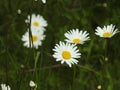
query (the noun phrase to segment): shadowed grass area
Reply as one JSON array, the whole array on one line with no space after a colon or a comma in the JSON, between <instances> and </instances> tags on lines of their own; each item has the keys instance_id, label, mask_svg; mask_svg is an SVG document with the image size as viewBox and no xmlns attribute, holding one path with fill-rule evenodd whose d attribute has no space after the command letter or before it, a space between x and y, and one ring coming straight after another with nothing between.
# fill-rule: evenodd
<instances>
[{"instance_id":1,"label":"shadowed grass area","mask_svg":"<svg viewBox=\"0 0 120 90\"><path fill-rule=\"evenodd\" d=\"M1 0L0 3L0 84L3 83L8 84L11 88L11 90L30 90L29 84L30 80L34 80L37 85L37 90L93 90L97 90L100 85L102 90L119 90L120 86L120 69L119 71L120 65L120 50L119 46L120 42L120 32L111 38L106 41L106 39L98 37L95 33L97 26L103 27L105 25L113 24L120 30L120 0L91 0L90 1L86 0L47 0L46 4L43 4L41 0L36 1L32 0ZM68 31L77 28L90 33L90 40L83 45L77 45L81 54L81 58L78 59L79 63L77 65L73 65L71 68L67 65L56 61L53 57L53 49L56 43L60 41L64 41L65 38L64 33ZM47 20L48 25L44 34L46 35L45 40L42 41L42 45L38 49L32 48L27 48L23 46L24 42L21 40L22 36L27 30L30 26L25 23L25 19L27 19L27 16L33 14L39 14L43 16L45 20Z\"/></svg>"}]
</instances>

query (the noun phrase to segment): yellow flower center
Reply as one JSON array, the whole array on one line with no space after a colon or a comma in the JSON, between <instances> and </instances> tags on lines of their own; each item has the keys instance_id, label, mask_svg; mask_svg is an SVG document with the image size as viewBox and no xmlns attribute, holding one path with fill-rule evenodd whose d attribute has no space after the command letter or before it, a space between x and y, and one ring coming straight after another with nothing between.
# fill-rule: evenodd
<instances>
[{"instance_id":1,"label":"yellow flower center","mask_svg":"<svg viewBox=\"0 0 120 90\"><path fill-rule=\"evenodd\" d=\"M102 35L105 37L109 37L113 35L109 32L106 32Z\"/></svg>"},{"instance_id":2,"label":"yellow flower center","mask_svg":"<svg viewBox=\"0 0 120 90\"><path fill-rule=\"evenodd\" d=\"M37 27L39 26L39 22L36 21L32 24Z\"/></svg>"},{"instance_id":3,"label":"yellow flower center","mask_svg":"<svg viewBox=\"0 0 120 90\"><path fill-rule=\"evenodd\" d=\"M80 43L82 41L78 38L76 38L72 40L74 41L72 42L76 43Z\"/></svg>"},{"instance_id":4,"label":"yellow flower center","mask_svg":"<svg viewBox=\"0 0 120 90\"><path fill-rule=\"evenodd\" d=\"M70 59L71 57L71 53L68 51L63 51L62 53L62 57L65 59Z\"/></svg>"},{"instance_id":5,"label":"yellow flower center","mask_svg":"<svg viewBox=\"0 0 120 90\"><path fill-rule=\"evenodd\" d=\"M33 43L34 42L38 40L38 37L36 36L32 36Z\"/></svg>"}]
</instances>

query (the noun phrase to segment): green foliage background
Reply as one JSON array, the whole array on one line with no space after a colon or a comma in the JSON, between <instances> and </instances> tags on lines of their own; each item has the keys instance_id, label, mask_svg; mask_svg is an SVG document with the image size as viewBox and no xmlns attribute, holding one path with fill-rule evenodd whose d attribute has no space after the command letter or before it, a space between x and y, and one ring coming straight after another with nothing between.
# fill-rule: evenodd
<instances>
[{"instance_id":1,"label":"green foliage background","mask_svg":"<svg viewBox=\"0 0 120 90\"><path fill-rule=\"evenodd\" d=\"M102 86L102 90L119 90L120 88L120 48L120 33L117 34L106 42L106 40L95 35L95 30L98 25L102 27L105 25L114 24L120 31L120 0L47 0L47 4L44 4L39 0L35 2L34 0L1 0L0 3L0 84L3 83L9 84L13 90L29 90L29 81L32 80L36 82L38 86L37 90L93 90L97 90L97 86L100 85ZM91 40L87 41L84 45L80 45L80 52L83 54L79 60L79 64L75 65L71 68L65 65L60 65L60 62L56 62L54 58L52 57L54 45L60 41L62 41L65 39L64 34L67 31L77 27L81 30L87 30L90 34ZM48 24L45 34L46 38L43 42L43 46L40 46L38 50L33 49L29 49L23 46L23 42L21 40L22 35L25 33L28 27L25 22L26 17L27 18L28 14L33 14L31 13L39 14L43 16L47 20ZM18 14L18 9L21 9L21 14ZM106 52L108 57L104 57ZM103 58L108 58L107 61ZM35 63L35 60L38 60L36 64ZM34 71L35 64L36 65L36 68Z\"/></svg>"}]
</instances>

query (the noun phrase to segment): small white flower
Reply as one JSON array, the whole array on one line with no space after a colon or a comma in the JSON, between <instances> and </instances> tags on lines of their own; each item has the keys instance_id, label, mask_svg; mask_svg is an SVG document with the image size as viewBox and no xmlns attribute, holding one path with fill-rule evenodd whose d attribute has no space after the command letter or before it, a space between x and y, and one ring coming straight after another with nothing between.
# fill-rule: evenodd
<instances>
[{"instance_id":1,"label":"small white flower","mask_svg":"<svg viewBox=\"0 0 120 90\"><path fill-rule=\"evenodd\" d=\"M111 25L113 24L102 27L104 28L97 27L95 34L101 37L108 38L110 38L120 31L117 30L119 29L115 29L115 25Z\"/></svg>"},{"instance_id":2,"label":"small white flower","mask_svg":"<svg viewBox=\"0 0 120 90\"><path fill-rule=\"evenodd\" d=\"M32 35L31 42L30 40L30 36L28 30L22 37L22 41L24 41L24 46L28 47L29 49L31 44L31 47L35 47L37 50L39 45L40 47L42 44L42 40L44 40L45 36L45 34L44 36L42 32L35 31L33 30L31 31ZM32 43L33 40L33 45Z\"/></svg>"},{"instance_id":3,"label":"small white flower","mask_svg":"<svg viewBox=\"0 0 120 90\"><path fill-rule=\"evenodd\" d=\"M81 57L81 53L79 53L79 49L78 51L77 46L75 46L75 44L66 43L62 42L58 43L60 44L56 44L54 49L53 50L54 52L53 57L56 58L56 61L61 61L61 64L65 63L64 62L69 65L70 68L72 65L73 64L77 64L78 63L78 59L77 61L76 59Z\"/></svg>"},{"instance_id":4,"label":"small white flower","mask_svg":"<svg viewBox=\"0 0 120 90\"><path fill-rule=\"evenodd\" d=\"M29 84L30 87L36 87L37 86L34 82L34 81L31 80Z\"/></svg>"},{"instance_id":5,"label":"small white flower","mask_svg":"<svg viewBox=\"0 0 120 90\"><path fill-rule=\"evenodd\" d=\"M37 86L36 82L35 84L34 81L31 80L29 84L29 86L35 90L36 90Z\"/></svg>"},{"instance_id":6,"label":"small white flower","mask_svg":"<svg viewBox=\"0 0 120 90\"><path fill-rule=\"evenodd\" d=\"M64 34L67 39L64 40L70 43L80 44L84 44L85 41L89 40L89 35L88 37L89 33L87 33L87 31L82 32L84 31L79 31L79 29L75 29L71 30L67 32Z\"/></svg>"},{"instance_id":7,"label":"small white flower","mask_svg":"<svg viewBox=\"0 0 120 90\"><path fill-rule=\"evenodd\" d=\"M47 25L47 21L40 15L38 15L32 14L31 17L31 29L35 30L33 29L39 29L43 30ZM28 15L28 19L25 20L26 23L30 23L30 15Z\"/></svg>"},{"instance_id":8,"label":"small white flower","mask_svg":"<svg viewBox=\"0 0 120 90\"><path fill-rule=\"evenodd\" d=\"M45 5L46 1L46 0L42 0L42 1Z\"/></svg>"},{"instance_id":9,"label":"small white flower","mask_svg":"<svg viewBox=\"0 0 120 90\"><path fill-rule=\"evenodd\" d=\"M1 84L1 86L2 90L11 90L10 86L5 84Z\"/></svg>"}]
</instances>

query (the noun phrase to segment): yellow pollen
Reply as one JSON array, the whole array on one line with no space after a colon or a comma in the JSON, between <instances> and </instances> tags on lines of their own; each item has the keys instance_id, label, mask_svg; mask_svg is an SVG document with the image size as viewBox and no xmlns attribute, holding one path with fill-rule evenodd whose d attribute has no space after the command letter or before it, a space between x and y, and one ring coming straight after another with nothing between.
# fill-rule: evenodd
<instances>
[{"instance_id":1,"label":"yellow pollen","mask_svg":"<svg viewBox=\"0 0 120 90\"><path fill-rule=\"evenodd\" d=\"M105 37L109 37L113 35L109 32L106 32L102 35Z\"/></svg>"},{"instance_id":2,"label":"yellow pollen","mask_svg":"<svg viewBox=\"0 0 120 90\"><path fill-rule=\"evenodd\" d=\"M68 51L63 51L62 53L62 57L65 59L70 59L71 57L71 53Z\"/></svg>"},{"instance_id":3,"label":"yellow pollen","mask_svg":"<svg viewBox=\"0 0 120 90\"><path fill-rule=\"evenodd\" d=\"M82 41L78 38L76 38L72 40L74 41L72 42L76 43L80 43Z\"/></svg>"},{"instance_id":4,"label":"yellow pollen","mask_svg":"<svg viewBox=\"0 0 120 90\"><path fill-rule=\"evenodd\" d=\"M33 43L34 42L38 40L38 37L36 36L32 36Z\"/></svg>"},{"instance_id":5,"label":"yellow pollen","mask_svg":"<svg viewBox=\"0 0 120 90\"><path fill-rule=\"evenodd\" d=\"M37 27L39 26L39 23L36 21L32 24Z\"/></svg>"}]
</instances>

